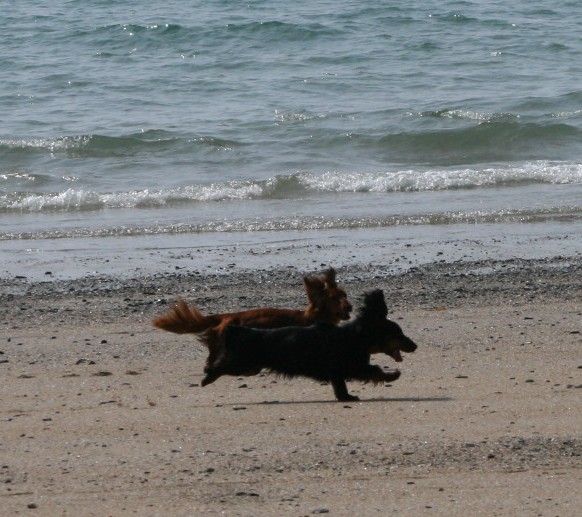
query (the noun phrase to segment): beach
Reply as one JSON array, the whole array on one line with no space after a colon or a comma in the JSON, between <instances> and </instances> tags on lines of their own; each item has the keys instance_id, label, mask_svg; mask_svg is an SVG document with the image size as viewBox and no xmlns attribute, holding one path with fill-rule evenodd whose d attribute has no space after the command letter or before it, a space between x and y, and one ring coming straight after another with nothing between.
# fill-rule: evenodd
<instances>
[{"instance_id":1,"label":"beach","mask_svg":"<svg viewBox=\"0 0 582 517\"><path fill-rule=\"evenodd\" d=\"M351 265L317 264L300 270L290 263L271 269L208 273L183 267L174 271L124 277L100 275L61 280L48 277L44 280L4 275L0 280L2 337L0 343L0 501L3 515L164 515L300 516L317 515L553 516L574 517L582 505L582 444L580 406L582 383L582 259L577 255L530 259L437 260L400 271L355 259ZM151 321L181 296L205 312L231 311L262 306L305 307L302 277L330 266L337 266L338 280L357 309L366 290L383 288L391 316L420 347L398 364L403 376L389 386L371 386L349 381L349 390L362 400L348 403L335 401L331 387L305 378L289 380L263 374L252 377L224 377L206 388L199 387L206 353L193 336L172 334L152 328ZM372 356L373 363L392 368L397 365L388 356Z\"/></svg>"},{"instance_id":2,"label":"beach","mask_svg":"<svg viewBox=\"0 0 582 517\"><path fill-rule=\"evenodd\" d=\"M582 88L582 48L578 25L582 2L534 2L230 2L73 2L11 2L2 19L0 170L0 516L310 516L397 515L401 517L579 517L582 506ZM207 314L263 307L305 308L302 278L332 266L356 311L366 291L384 289L390 316L419 347L399 362L377 353L371 363L401 370L400 378L387 386L347 382L359 402L336 402L331 386L303 378L225 377L201 388L206 351L193 335L173 335L151 325L181 297Z\"/></svg>"}]
</instances>

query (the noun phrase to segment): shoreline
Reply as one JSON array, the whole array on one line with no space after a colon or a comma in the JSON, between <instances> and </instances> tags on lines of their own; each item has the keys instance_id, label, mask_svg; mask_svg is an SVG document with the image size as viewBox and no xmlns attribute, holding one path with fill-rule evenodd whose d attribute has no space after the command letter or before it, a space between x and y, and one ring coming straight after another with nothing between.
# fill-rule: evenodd
<instances>
[{"instance_id":1,"label":"shoreline","mask_svg":"<svg viewBox=\"0 0 582 517\"><path fill-rule=\"evenodd\" d=\"M306 303L302 282L303 275L317 274L329 266L334 266L338 274L338 283L347 290L356 308L364 291L379 288L384 289L388 305L400 309L471 306L489 305L493 303L522 304L536 301L540 296L549 301L582 301L582 254L572 256L558 256L540 259L523 259L460 261L452 263L441 261L397 271L377 264L336 267L333 263L322 263L310 270L299 270L290 264L280 268L248 271L201 273L197 270L179 269L172 273L165 272L120 278L107 275L91 275L77 279L34 281L24 277L0 278L0 289L3 294L2 312L5 325L20 324L22 316L29 325L46 325L59 314L80 323L133 319L144 322L164 310L179 297L196 304L205 312L227 312L269 306L288 308L303 308ZM26 310L36 310L41 317L31 320L27 317Z\"/></svg>"},{"instance_id":2,"label":"shoreline","mask_svg":"<svg viewBox=\"0 0 582 517\"><path fill-rule=\"evenodd\" d=\"M429 266L434 263L476 262L485 260L544 259L556 256L582 257L582 221L567 221L531 224L455 224L442 226L424 225L396 226L388 228L247 232L225 232L173 235L166 234L128 237L100 237L2 241L0 252L0 279L20 278L34 282L83 279L87 277L108 276L124 279L186 270L202 276L218 274L228 275L286 268L307 272L315 270L322 264L332 264L336 267L369 266L377 265L394 274L413 268Z\"/></svg>"},{"instance_id":3,"label":"shoreline","mask_svg":"<svg viewBox=\"0 0 582 517\"><path fill-rule=\"evenodd\" d=\"M390 315L420 347L398 364L403 377L390 385L374 387L350 382L350 391L362 399L353 403L336 403L330 386L304 379L286 380L263 374L243 378L227 377L203 389L199 385L206 353L192 336L178 336L152 328L151 319L181 295L207 313L261 306L304 307L301 277L335 264L316 264L309 270L286 264L280 269L206 274L186 269L127 278L104 275L71 280L0 279L2 326L5 333L0 346L0 373L4 384L0 410L0 503L10 515L152 515L212 515L253 516L326 514L337 516L376 514L459 516L557 515L575 517L582 503L578 487L582 481L579 399L582 386L581 336L582 294L582 258L578 255L552 258L434 262L398 272L374 264L337 267L338 280L357 309L362 292L375 288L385 289ZM389 357L374 356L371 362L388 367L396 365Z\"/></svg>"}]
</instances>

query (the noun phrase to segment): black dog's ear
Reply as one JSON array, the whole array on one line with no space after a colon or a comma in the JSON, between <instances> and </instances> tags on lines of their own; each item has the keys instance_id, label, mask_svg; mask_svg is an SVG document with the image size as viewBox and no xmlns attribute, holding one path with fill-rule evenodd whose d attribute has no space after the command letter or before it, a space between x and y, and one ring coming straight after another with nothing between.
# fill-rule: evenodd
<instances>
[{"instance_id":1,"label":"black dog's ear","mask_svg":"<svg viewBox=\"0 0 582 517\"><path fill-rule=\"evenodd\" d=\"M381 289L378 289L368 292L364 295L364 305L363 312L367 315L373 315L379 318L386 318L388 314L388 309L385 300L383 291Z\"/></svg>"}]
</instances>

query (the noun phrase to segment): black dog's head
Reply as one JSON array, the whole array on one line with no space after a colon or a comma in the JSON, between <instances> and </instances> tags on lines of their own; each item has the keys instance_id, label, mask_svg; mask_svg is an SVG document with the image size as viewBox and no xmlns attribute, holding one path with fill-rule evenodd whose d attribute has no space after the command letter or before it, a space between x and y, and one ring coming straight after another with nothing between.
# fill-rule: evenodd
<instances>
[{"instance_id":1,"label":"black dog's head","mask_svg":"<svg viewBox=\"0 0 582 517\"><path fill-rule=\"evenodd\" d=\"M364 305L359 309L358 318L366 332L372 335L368 349L371 354L384 353L392 357L395 361L400 362L403 360L401 351L409 353L414 352L418 346L412 340L405 335L399 325L387 318L388 310L382 290L379 289L366 293L364 297Z\"/></svg>"}]
</instances>

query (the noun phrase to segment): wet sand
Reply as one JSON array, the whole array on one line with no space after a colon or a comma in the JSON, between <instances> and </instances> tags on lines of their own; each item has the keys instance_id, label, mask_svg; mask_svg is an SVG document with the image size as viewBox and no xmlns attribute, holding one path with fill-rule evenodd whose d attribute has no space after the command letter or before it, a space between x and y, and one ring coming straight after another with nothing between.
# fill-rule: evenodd
<instances>
[{"instance_id":1,"label":"wet sand","mask_svg":"<svg viewBox=\"0 0 582 517\"><path fill-rule=\"evenodd\" d=\"M579 255L539 260L487 260L432 263L398 272L379 265L338 267L338 278L356 307L363 291L384 288L392 316L419 345L418 351L403 358L401 379L390 385L373 387L353 382L348 386L361 402L336 403L331 387L306 379L285 380L266 375L247 378L224 377L206 388L199 387L206 350L191 336L177 336L152 328L150 322L179 295L208 312L234 310L261 306L304 307L301 275L322 270L322 263L300 271L288 263L279 270L206 274L185 267L175 272L128 277L87 276L73 280L34 281L12 276L0 279L0 380L0 503L3 515L242 515L246 516L307 515L577 516L582 505L582 261ZM372 362L394 368L391 358L374 356Z\"/></svg>"}]
</instances>

